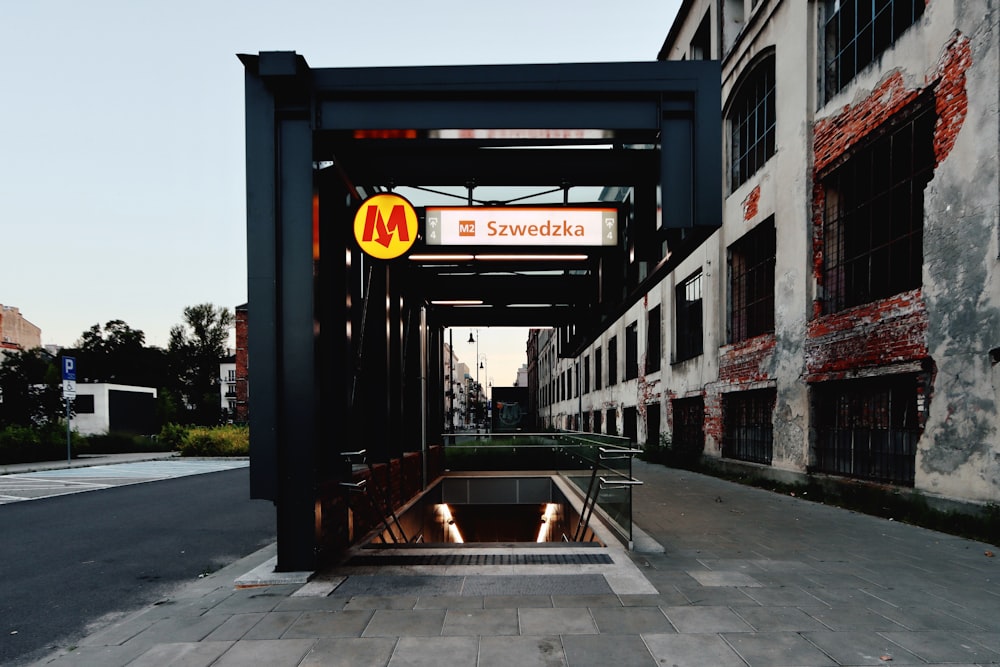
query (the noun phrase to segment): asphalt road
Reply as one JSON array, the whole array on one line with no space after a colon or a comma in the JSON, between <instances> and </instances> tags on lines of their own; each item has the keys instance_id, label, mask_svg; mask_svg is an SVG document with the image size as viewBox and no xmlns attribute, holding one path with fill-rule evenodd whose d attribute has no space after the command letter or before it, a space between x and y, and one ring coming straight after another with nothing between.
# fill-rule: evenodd
<instances>
[{"instance_id":1,"label":"asphalt road","mask_svg":"<svg viewBox=\"0 0 1000 667\"><path fill-rule=\"evenodd\" d=\"M249 469L243 468L9 504L0 507L0 665L26 665L62 646L70 646L94 629L92 624L138 610L166 596L173 589L228 564L275 541L274 508L269 501L249 500Z\"/></svg>"}]
</instances>

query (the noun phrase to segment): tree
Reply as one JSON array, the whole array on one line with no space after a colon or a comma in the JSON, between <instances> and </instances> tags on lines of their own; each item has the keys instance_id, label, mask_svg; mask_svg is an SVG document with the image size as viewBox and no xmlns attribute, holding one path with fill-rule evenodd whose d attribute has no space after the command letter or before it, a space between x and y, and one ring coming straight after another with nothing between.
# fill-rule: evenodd
<instances>
[{"instance_id":1,"label":"tree","mask_svg":"<svg viewBox=\"0 0 1000 667\"><path fill-rule=\"evenodd\" d=\"M133 329L123 321L115 319L106 323L103 328L97 323L82 334L75 350L67 350L66 354L76 356L79 375L78 380L82 382L103 382L132 385L159 387L165 383L166 364L163 351L157 348L144 348L145 335L141 330Z\"/></svg>"},{"instance_id":2,"label":"tree","mask_svg":"<svg viewBox=\"0 0 1000 667\"><path fill-rule=\"evenodd\" d=\"M219 421L221 413L219 386L221 380L219 376L219 363L226 353L226 344L235 321L234 312L208 303L184 308L184 324L174 326L170 331L168 353L173 371L179 381L183 399L189 411L192 423L213 424Z\"/></svg>"},{"instance_id":3,"label":"tree","mask_svg":"<svg viewBox=\"0 0 1000 667\"><path fill-rule=\"evenodd\" d=\"M29 427L38 426L57 421L64 412L60 386L61 378L55 359L40 347L31 350L8 352L0 364L0 426L17 425Z\"/></svg>"}]
</instances>

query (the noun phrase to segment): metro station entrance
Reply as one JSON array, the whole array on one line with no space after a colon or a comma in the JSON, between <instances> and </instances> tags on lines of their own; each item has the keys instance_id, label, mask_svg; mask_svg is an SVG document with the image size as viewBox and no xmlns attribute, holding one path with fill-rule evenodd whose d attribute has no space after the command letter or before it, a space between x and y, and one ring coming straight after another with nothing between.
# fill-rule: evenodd
<instances>
[{"instance_id":1,"label":"metro station entrance","mask_svg":"<svg viewBox=\"0 0 1000 667\"><path fill-rule=\"evenodd\" d=\"M251 496L276 503L279 571L312 570L341 552L353 539L344 487L353 483L358 451L373 468L371 480L390 505L398 505L438 477L444 417L443 333L448 327L545 326L558 330L561 353L570 356L594 339L646 282L667 273L721 223L720 72L718 63L704 61L530 65L313 69L294 51L241 55L246 77L247 197Z\"/></svg>"}]
</instances>

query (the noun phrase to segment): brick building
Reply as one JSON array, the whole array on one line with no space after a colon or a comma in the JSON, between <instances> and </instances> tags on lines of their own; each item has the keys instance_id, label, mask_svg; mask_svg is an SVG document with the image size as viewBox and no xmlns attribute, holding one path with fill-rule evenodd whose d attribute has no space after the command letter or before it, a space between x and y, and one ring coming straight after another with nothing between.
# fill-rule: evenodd
<instances>
[{"instance_id":1,"label":"brick building","mask_svg":"<svg viewBox=\"0 0 1000 667\"><path fill-rule=\"evenodd\" d=\"M235 365L235 421L242 423L247 423L249 414L248 404L249 394L248 332L248 304L244 303L235 308L235 332L236 348L234 357Z\"/></svg>"},{"instance_id":2,"label":"brick building","mask_svg":"<svg viewBox=\"0 0 1000 667\"><path fill-rule=\"evenodd\" d=\"M27 350L41 347L41 329L23 317L17 307L0 305L0 350Z\"/></svg>"},{"instance_id":3,"label":"brick building","mask_svg":"<svg viewBox=\"0 0 1000 667\"><path fill-rule=\"evenodd\" d=\"M662 60L713 59L722 61L723 225L665 278L631 293L619 316L584 350L564 350L556 336L536 340L539 413L545 426L622 433L646 444L666 436L675 446L731 466L791 480L810 474L913 488L931 498L983 504L1000 502L1000 188L998 184L999 8L986 0L685 0L658 56ZM606 196L627 202L631 193L607 190Z\"/></svg>"}]
</instances>

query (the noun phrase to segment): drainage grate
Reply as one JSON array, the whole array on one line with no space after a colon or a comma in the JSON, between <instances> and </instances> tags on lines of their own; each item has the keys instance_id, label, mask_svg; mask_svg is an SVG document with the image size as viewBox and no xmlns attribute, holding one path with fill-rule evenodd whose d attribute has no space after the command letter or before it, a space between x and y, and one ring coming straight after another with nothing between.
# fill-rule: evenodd
<instances>
[{"instance_id":1,"label":"drainage grate","mask_svg":"<svg viewBox=\"0 0 1000 667\"><path fill-rule=\"evenodd\" d=\"M499 565L589 565L612 564L613 560L606 554L447 554L425 555L375 555L355 556L348 560L346 566L386 565L440 565L444 566L461 565L478 565L482 566Z\"/></svg>"}]
</instances>

